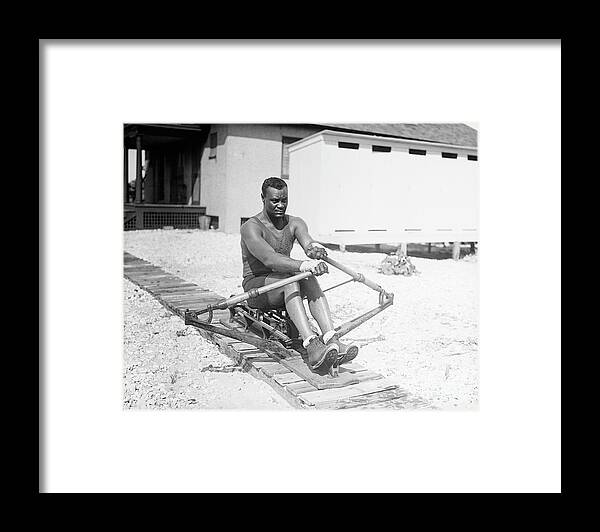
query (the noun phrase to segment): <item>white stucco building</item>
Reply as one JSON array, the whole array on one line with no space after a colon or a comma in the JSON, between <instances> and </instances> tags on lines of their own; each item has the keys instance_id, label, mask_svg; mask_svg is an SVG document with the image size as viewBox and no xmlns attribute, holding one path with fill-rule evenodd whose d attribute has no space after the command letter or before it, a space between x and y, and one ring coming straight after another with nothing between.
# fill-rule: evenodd
<instances>
[{"instance_id":1,"label":"white stucco building","mask_svg":"<svg viewBox=\"0 0 600 532\"><path fill-rule=\"evenodd\" d=\"M477 131L464 124L125 124L125 228L188 227L214 228L229 233L238 233L241 223L261 210L260 186L267 177L278 176L288 180L290 192L289 213L305 218L314 237L326 242L338 244L457 241L474 242L479 241ZM128 182L129 168L127 154L135 148L135 190Z\"/></svg>"},{"instance_id":2,"label":"white stucco building","mask_svg":"<svg viewBox=\"0 0 600 532\"><path fill-rule=\"evenodd\" d=\"M289 165L290 211L301 213L309 225L312 236L323 242L339 244L358 244L460 241L475 242L479 240L479 174L477 149L473 147L325 130L309 136L289 146Z\"/></svg>"}]
</instances>

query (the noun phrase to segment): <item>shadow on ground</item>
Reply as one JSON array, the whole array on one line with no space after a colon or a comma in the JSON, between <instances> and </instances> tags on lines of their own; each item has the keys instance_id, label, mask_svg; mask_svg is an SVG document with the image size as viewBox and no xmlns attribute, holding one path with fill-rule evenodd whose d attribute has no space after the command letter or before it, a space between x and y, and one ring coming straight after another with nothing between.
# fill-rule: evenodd
<instances>
[{"instance_id":1,"label":"shadow on ground","mask_svg":"<svg viewBox=\"0 0 600 532\"><path fill-rule=\"evenodd\" d=\"M426 244L413 244L411 243L407 245L407 255L413 257L435 259L447 259L452 258L452 245L446 245L438 243ZM349 252L368 253L392 253L397 250L397 246L386 244L374 245L376 244L366 244L364 245L347 245L345 250ZM476 252L478 247L475 243L472 247L470 243L466 243L461 246L460 258L463 258ZM340 250L339 246L335 244L323 244L328 248L334 250Z\"/></svg>"}]
</instances>

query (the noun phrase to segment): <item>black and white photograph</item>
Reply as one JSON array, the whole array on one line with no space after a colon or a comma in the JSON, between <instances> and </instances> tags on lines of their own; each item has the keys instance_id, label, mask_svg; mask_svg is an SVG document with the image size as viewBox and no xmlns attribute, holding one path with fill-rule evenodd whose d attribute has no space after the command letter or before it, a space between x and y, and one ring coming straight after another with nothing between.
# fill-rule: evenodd
<instances>
[{"instance_id":1,"label":"black and white photograph","mask_svg":"<svg viewBox=\"0 0 600 532\"><path fill-rule=\"evenodd\" d=\"M561 247L561 39L372 39L56 38L39 38L40 251L39 493L561 493L561 262L554 257Z\"/></svg>"},{"instance_id":2,"label":"black and white photograph","mask_svg":"<svg viewBox=\"0 0 600 532\"><path fill-rule=\"evenodd\" d=\"M476 124L455 123L197 124L124 124L124 408L382 408L477 409L479 396L478 308L479 178Z\"/></svg>"}]
</instances>

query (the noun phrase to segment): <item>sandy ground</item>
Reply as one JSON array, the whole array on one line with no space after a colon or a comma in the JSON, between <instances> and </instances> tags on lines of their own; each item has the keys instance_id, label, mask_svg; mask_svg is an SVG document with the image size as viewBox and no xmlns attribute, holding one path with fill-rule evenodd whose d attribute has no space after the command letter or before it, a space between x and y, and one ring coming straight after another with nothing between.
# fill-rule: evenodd
<instances>
[{"instance_id":1,"label":"sandy ground","mask_svg":"<svg viewBox=\"0 0 600 532\"><path fill-rule=\"evenodd\" d=\"M216 346L199 335L193 327L184 325L182 319L174 315L143 290L125 279L124 284L125 309L124 316L124 408L231 408L236 409L249 408L256 409L293 408L265 383L239 370L228 357L219 352Z\"/></svg>"},{"instance_id":2,"label":"sandy ground","mask_svg":"<svg viewBox=\"0 0 600 532\"><path fill-rule=\"evenodd\" d=\"M409 277L379 274L377 270L385 255L381 253L363 253L328 250L331 257L363 274L395 294L395 304L347 335L361 345L358 362L396 382L413 395L440 409L478 409L479 393L479 339L478 335L479 271L476 257L471 256L459 261L410 257L420 274ZM231 365L230 361L196 334L176 337L176 330L186 329L180 318L170 317L168 311L146 294L137 293L126 281L125 299L126 311L126 335L125 404L129 406L189 406L192 392L198 396L194 405L208 407L278 407L282 402L267 385L239 372L211 374L210 392L205 390L206 372L200 372L201 365ZM241 261L239 235L229 235L215 231L183 230L125 231L124 238L125 250L170 272L226 297L241 292ZM360 283L349 283L327 293L335 324L342 323L377 305L377 294ZM330 273L318 278L325 289L348 278L345 274L330 267ZM244 392L242 382L266 388L260 399ZM134 376L144 374L147 381L142 390L134 390ZM173 368L180 368L184 376L173 385L168 385ZM291 253L294 258L305 258L302 249L296 245ZM136 340L134 336L139 329L151 343ZM236 386L248 399L248 404L234 394ZM147 371L156 371L156 377L148 377ZM166 397L157 403L156 394Z\"/></svg>"}]
</instances>

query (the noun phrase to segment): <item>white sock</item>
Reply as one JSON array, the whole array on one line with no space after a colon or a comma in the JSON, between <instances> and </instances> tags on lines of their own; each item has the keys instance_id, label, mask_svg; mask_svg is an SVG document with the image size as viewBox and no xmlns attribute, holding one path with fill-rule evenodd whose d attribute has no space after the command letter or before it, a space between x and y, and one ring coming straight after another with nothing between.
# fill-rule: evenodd
<instances>
[{"instance_id":1,"label":"white sock","mask_svg":"<svg viewBox=\"0 0 600 532\"><path fill-rule=\"evenodd\" d=\"M306 348L311 340L314 338L318 337L316 336L318 335L314 334L310 336L303 340L303 347Z\"/></svg>"},{"instance_id":2,"label":"white sock","mask_svg":"<svg viewBox=\"0 0 600 532\"><path fill-rule=\"evenodd\" d=\"M326 344L336 332L335 330L331 330L323 334L323 343L325 343Z\"/></svg>"}]
</instances>

